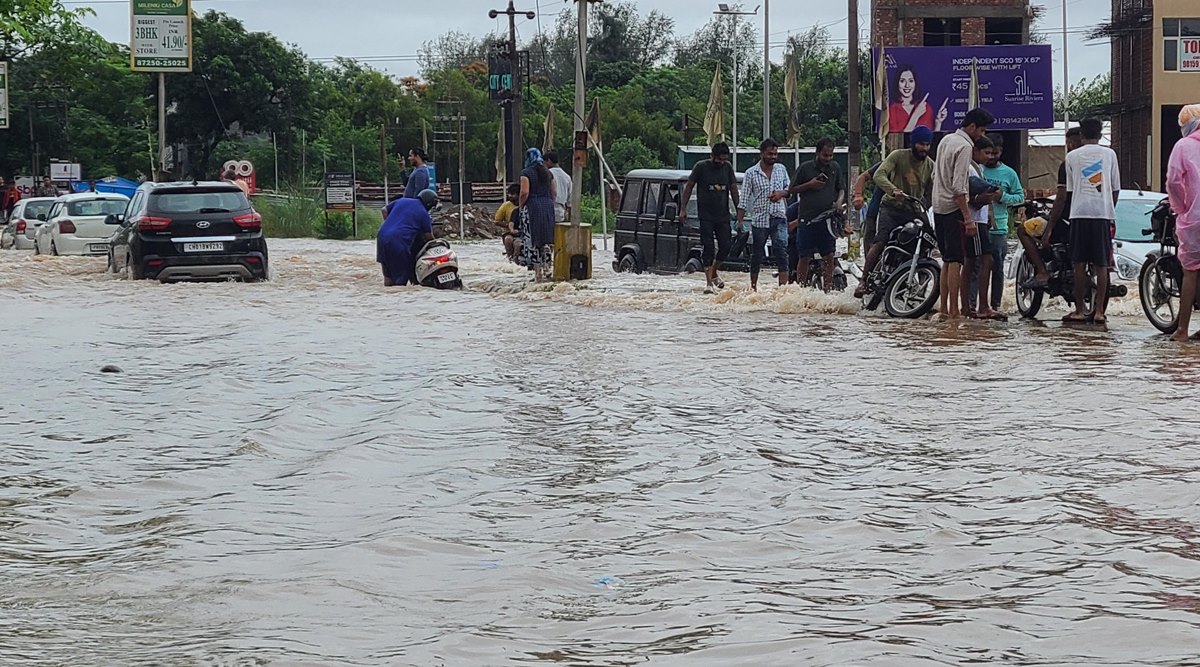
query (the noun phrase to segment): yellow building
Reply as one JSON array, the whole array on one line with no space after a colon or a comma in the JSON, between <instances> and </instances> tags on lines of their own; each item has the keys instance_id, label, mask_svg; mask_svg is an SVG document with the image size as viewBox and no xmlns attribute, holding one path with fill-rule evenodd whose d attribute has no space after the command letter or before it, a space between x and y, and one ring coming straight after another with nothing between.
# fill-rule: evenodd
<instances>
[{"instance_id":1,"label":"yellow building","mask_svg":"<svg viewBox=\"0 0 1200 667\"><path fill-rule=\"evenodd\" d=\"M1113 20L1105 29L1111 40L1113 83L1112 97L1113 125L1112 145L1119 155L1123 184L1127 187L1139 186L1159 191L1164 189L1166 166L1172 148L1180 136L1177 118L1182 105L1200 102L1200 0L1113 0Z\"/></svg>"}]
</instances>

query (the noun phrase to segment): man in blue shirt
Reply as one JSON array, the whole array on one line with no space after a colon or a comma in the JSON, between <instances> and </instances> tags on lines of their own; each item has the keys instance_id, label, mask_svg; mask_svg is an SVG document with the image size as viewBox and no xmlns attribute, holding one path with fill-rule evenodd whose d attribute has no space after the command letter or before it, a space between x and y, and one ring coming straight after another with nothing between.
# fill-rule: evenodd
<instances>
[{"instance_id":1,"label":"man in blue shirt","mask_svg":"<svg viewBox=\"0 0 1200 667\"><path fill-rule=\"evenodd\" d=\"M427 156L424 150L418 147L410 150L408 159L413 168L406 184L404 198L416 198L419 193L431 187L429 170L426 164Z\"/></svg>"},{"instance_id":2,"label":"man in blue shirt","mask_svg":"<svg viewBox=\"0 0 1200 667\"><path fill-rule=\"evenodd\" d=\"M433 239L432 221L429 211L438 205L436 193L427 189L419 192L417 198L401 198L389 203L385 209L385 219L377 235L377 262L381 264L385 286L404 286L410 283L416 284L415 265L416 259L424 245Z\"/></svg>"}]
</instances>

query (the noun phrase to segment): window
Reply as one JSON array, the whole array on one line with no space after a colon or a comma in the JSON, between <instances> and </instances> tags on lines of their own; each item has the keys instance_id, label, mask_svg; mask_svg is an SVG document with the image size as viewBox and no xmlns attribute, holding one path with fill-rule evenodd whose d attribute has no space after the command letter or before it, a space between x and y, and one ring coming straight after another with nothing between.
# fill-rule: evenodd
<instances>
[{"instance_id":1,"label":"window","mask_svg":"<svg viewBox=\"0 0 1200 667\"><path fill-rule=\"evenodd\" d=\"M639 206L642 190L643 181L637 180L631 180L626 183L624 194L621 206L621 213L638 214Z\"/></svg>"},{"instance_id":2,"label":"window","mask_svg":"<svg viewBox=\"0 0 1200 667\"><path fill-rule=\"evenodd\" d=\"M1172 18L1163 20L1163 45L1164 71L1200 72L1200 18Z\"/></svg>"},{"instance_id":3,"label":"window","mask_svg":"<svg viewBox=\"0 0 1200 667\"><path fill-rule=\"evenodd\" d=\"M28 202L25 206L23 216L28 219L36 219L40 215L47 214L52 206L53 202L49 201L36 201L34 202Z\"/></svg>"},{"instance_id":4,"label":"window","mask_svg":"<svg viewBox=\"0 0 1200 667\"><path fill-rule=\"evenodd\" d=\"M68 215L72 216L95 217L103 217L112 214L119 214L125 211L127 200L121 199L96 199L90 200L71 201L68 205Z\"/></svg>"},{"instance_id":5,"label":"window","mask_svg":"<svg viewBox=\"0 0 1200 667\"><path fill-rule=\"evenodd\" d=\"M923 46L961 46L961 18L942 19L938 18L925 18L924 27Z\"/></svg>"},{"instance_id":6,"label":"window","mask_svg":"<svg viewBox=\"0 0 1200 667\"><path fill-rule=\"evenodd\" d=\"M656 217L656 210L657 210L662 186L661 182L651 181L646 189L645 200L642 210L644 213L652 217Z\"/></svg>"},{"instance_id":7,"label":"window","mask_svg":"<svg viewBox=\"0 0 1200 667\"><path fill-rule=\"evenodd\" d=\"M239 191L191 192L162 193L154 196L154 209L159 212L170 213L224 213L244 210L250 207L243 192Z\"/></svg>"}]
</instances>

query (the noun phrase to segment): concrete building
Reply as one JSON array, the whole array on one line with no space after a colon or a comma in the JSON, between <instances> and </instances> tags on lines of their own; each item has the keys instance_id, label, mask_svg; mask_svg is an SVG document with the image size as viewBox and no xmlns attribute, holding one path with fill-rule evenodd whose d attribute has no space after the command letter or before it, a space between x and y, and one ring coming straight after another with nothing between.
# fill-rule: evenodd
<instances>
[{"instance_id":1,"label":"concrete building","mask_svg":"<svg viewBox=\"0 0 1200 667\"><path fill-rule=\"evenodd\" d=\"M1101 30L1112 39L1112 93L1113 147L1118 153L1123 180L1128 188L1135 184L1158 191L1164 190L1166 166L1172 148L1180 136L1177 119L1181 106L1200 101L1200 3L1196 0L1112 0L1112 21Z\"/></svg>"},{"instance_id":2,"label":"concrete building","mask_svg":"<svg viewBox=\"0 0 1200 667\"><path fill-rule=\"evenodd\" d=\"M1035 14L1028 0L873 0L871 23L871 47L916 46L980 46L1028 44L1031 24ZM1028 144L1028 133L1023 131L1005 132L1005 161L1025 178L1028 173L1028 161L1025 148ZM892 134L889 144L893 147L901 145L904 138Z\"/></svg>"}]
</instances>

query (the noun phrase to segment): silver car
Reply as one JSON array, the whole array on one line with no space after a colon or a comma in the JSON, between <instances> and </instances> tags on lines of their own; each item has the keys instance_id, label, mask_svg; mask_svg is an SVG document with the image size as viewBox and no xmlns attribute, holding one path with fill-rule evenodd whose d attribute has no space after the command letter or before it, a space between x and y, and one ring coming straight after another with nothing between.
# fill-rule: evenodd
<instances>
[{"instance_id":1,"label":"silver car","mask_svg":"<svg viewBox=\"0 0 1200 667\"><path fill-rule=\"evenodd\" d=\"M21 199L15 207L9 222L0 233L0 248L6 249L13 248L21 250L27 250L34 249L34 240L38 229L45 225L51 207L57 198L45 197Z\"/></svg>"}]
</instances>

